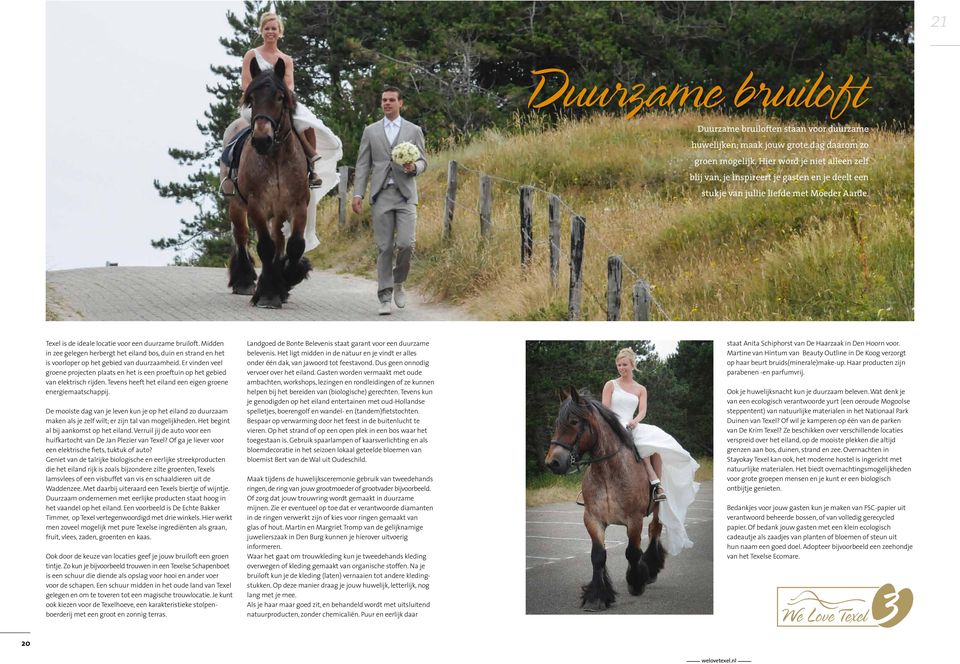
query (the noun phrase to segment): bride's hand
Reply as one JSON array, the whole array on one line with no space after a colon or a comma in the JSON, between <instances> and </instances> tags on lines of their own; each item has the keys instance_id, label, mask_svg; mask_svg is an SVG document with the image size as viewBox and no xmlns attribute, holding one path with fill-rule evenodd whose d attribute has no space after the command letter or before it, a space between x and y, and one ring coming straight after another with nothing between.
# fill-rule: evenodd
<instances>
[{"instance_id":1,"label":"bride's hand","mask_svg":"<svg viewBox=\"0 0 960 664\"><path fill-rule=\"evenodd\" d=\"M628 430L633 430L637 425L636 421L631 420L626 426L627 431Z\"/></svg>"}]
</instances>

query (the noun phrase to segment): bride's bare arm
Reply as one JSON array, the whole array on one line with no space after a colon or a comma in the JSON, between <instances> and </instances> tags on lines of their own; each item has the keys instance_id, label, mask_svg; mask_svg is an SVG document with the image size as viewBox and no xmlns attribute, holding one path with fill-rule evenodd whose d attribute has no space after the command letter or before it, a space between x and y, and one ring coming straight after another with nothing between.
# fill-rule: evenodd
<instances>
[{"instance_id":1,"label":"bride's bare arm","mask_svg":"<svg viewBox=\"0 0 960 664\"><path fill-rule=\"evenodd\" d=\"M286 63L284 82L291 91L294 91L294 77L293 72L294 66L292 58L284 54L281 57L285 59Z\"/></svg>"},{"instance_id":2,"label":"bride's bare arm","mask_svg":"<svg viewBox=\"0 0 960 664\"><path fill-rule=\"evenodd\" d=\"M255 56L254 50L252 49L245 54L242 62L241 77L241 92L244 92L247 88L252 80L252 75L250 65Z\"/></svg>"},{"instance_id":3,"label":"bride's bare arm","mask_svg":"<svg viewBox=\"0 0 960 664\"><path fill-rule=\"evenodd\" d=\"M644 386L640 385L637 390L638 404L638 412L634 419L634 421L638 423L644 419L647 409L647 391Z\"/></svg>"},{"instance_id":4,"label":"bride's bare arm","mask_svg":"<svg viewBox=\"0 0 960 664\"><path fill-rule=\"evenodd\" d=\"M608 381L605 385L602 392L602 397L601 401L604 406L609 409L612 407L613 381Z\"/></svg>"}]
</instances>

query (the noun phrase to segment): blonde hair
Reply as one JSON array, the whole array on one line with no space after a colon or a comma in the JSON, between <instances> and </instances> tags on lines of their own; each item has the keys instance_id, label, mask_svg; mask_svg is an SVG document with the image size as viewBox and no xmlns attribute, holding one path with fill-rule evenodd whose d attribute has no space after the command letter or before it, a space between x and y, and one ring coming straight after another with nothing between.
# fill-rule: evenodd
<instances>
[{"instance_id":1,"label":"blonde hair","mask_svg":"<svg viewBox=\"0 0 960 664\"><path fill-rule=\"evenodd\" d=\"M279 15L273 12L266 12L261 16L259 25L261 32L268 21L275 20L278 24L278 36L282 39L284 32L284 25L282 20Z\"/></svg>"},{"instance_id":2,"label":"blonde hair","mask_svg":"<svg viewBox=\"0 0 960 664\"><path fill-rule=\"evenodd\" d=\"M633 349L628 347L629 348L624 348L619 351L616 357L616 362L622 357L626 357L631 363L633 369L636 369L637 363L637 356Z\"/></svg>"}]
</instances>

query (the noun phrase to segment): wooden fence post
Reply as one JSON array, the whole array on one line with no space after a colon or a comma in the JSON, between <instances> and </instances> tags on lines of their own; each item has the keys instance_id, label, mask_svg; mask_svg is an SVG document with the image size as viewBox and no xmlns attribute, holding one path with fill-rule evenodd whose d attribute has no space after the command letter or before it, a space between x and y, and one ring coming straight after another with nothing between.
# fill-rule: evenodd
<instances>
[{"instance_id":1,"label":"wooden fence post","mask_svg":"<svg viewBox=\"0 0 960 664\"><path fill-rule=\"evenodd\" d=\"M572 215L571 222L570 278L569 299L569 320L579 320L581 313L580 309L582 297L582 273L585 229L586 225L585 220L582 216Z\"/></svg>"},{"instance_id":2,"label":"wooden fence post","mask_svg":"<svg viewBox=\"0 0 960 664\"><path fill-rule=\"evenodd\" d=\"M447 186L442 236L445 240L451 237L457 190L458 178L458 165L456 161L452 160L448 162Z\"/></svg>"},{"instance_id":3,"label":"wooden fence post","mask_svg":"<svg viewBox=\"0 0 960 664\"><path fill-rule=\"evenodd\" d=\"M348 185L349 175L349 166L344 165L339 168L338 209L338 219L339 227L342 228L346 225L347 211L352 201L352 197L349 197L349 189Z\"/></svg>"},{"instance_id":4,"label":"wooden fence post","mask_svg":"<svg viewBox=\"0 0 960 664\"><path fill-rule=\"evenodd\" d=\"M524 185L520 189L520 197L519 202L521 247L520 245L521 265L525 268L529 263L533 249L532 220L533 222L532 201L534 191L533 187Z\"/></svg>"},{"instance_id":5,"label":"wooden fence post","mask_svg":"<svg viewBox=\"0 0 960 664\"><path fill-rule=\"evenodd\" d=\"M652 297L649 284L645 280L641 279L634 284L633 295L634 320L639 321L648 321L650 304Z\"/></svg>"},{"instance_id":6,"label":"wooden fence post","mask_svg":"<svg viewBox=\"0 0 960 664\"><path fill-rule=\"evenodd\" d=\"M492 189L492 180L490 176L485 174L480 176L480 223L481 237L484 238L489 234L491 227Z\"/></svg>"},{"instance_id":7,"label":"wooden fence post","mask_svg":"<svg viewBox=\"0 0 960 664\"><path fill-rule=\"evenodd\" d=\"M550 269L551 287L556 287L559 274L560 250L560 197L552 193L549 198L549 234L550 256Z\"/></svg>"},{"instance_id":8,"label":"wooden fence post","mask_svg":"<svg viewBox=\"0 0 960 664\"><path fill-rule=\"evenodd\" d=\"M623 262L621 256L609 256L608 261L607 309L607 321L618 321L620 317Z\"/></svg>"}]
</instances>

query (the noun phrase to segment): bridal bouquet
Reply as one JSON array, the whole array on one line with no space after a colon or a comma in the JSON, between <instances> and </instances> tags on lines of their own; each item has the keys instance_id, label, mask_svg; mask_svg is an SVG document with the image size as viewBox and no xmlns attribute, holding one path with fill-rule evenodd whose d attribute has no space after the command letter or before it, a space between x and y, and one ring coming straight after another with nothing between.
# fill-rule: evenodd
<instances>
[{"instance_id":1,"label":"bridal bouquet","mask_svg":"<svg viewBox=\"0 0 960 664\"><path fill-rule=\"evenodd\" d=\"M398 143L392 150L391 155L393 161L399 165L403 165L414 162L420 158L420 153L417 147L413 144L409 142Z\"/></svg>"}]
</instances>

